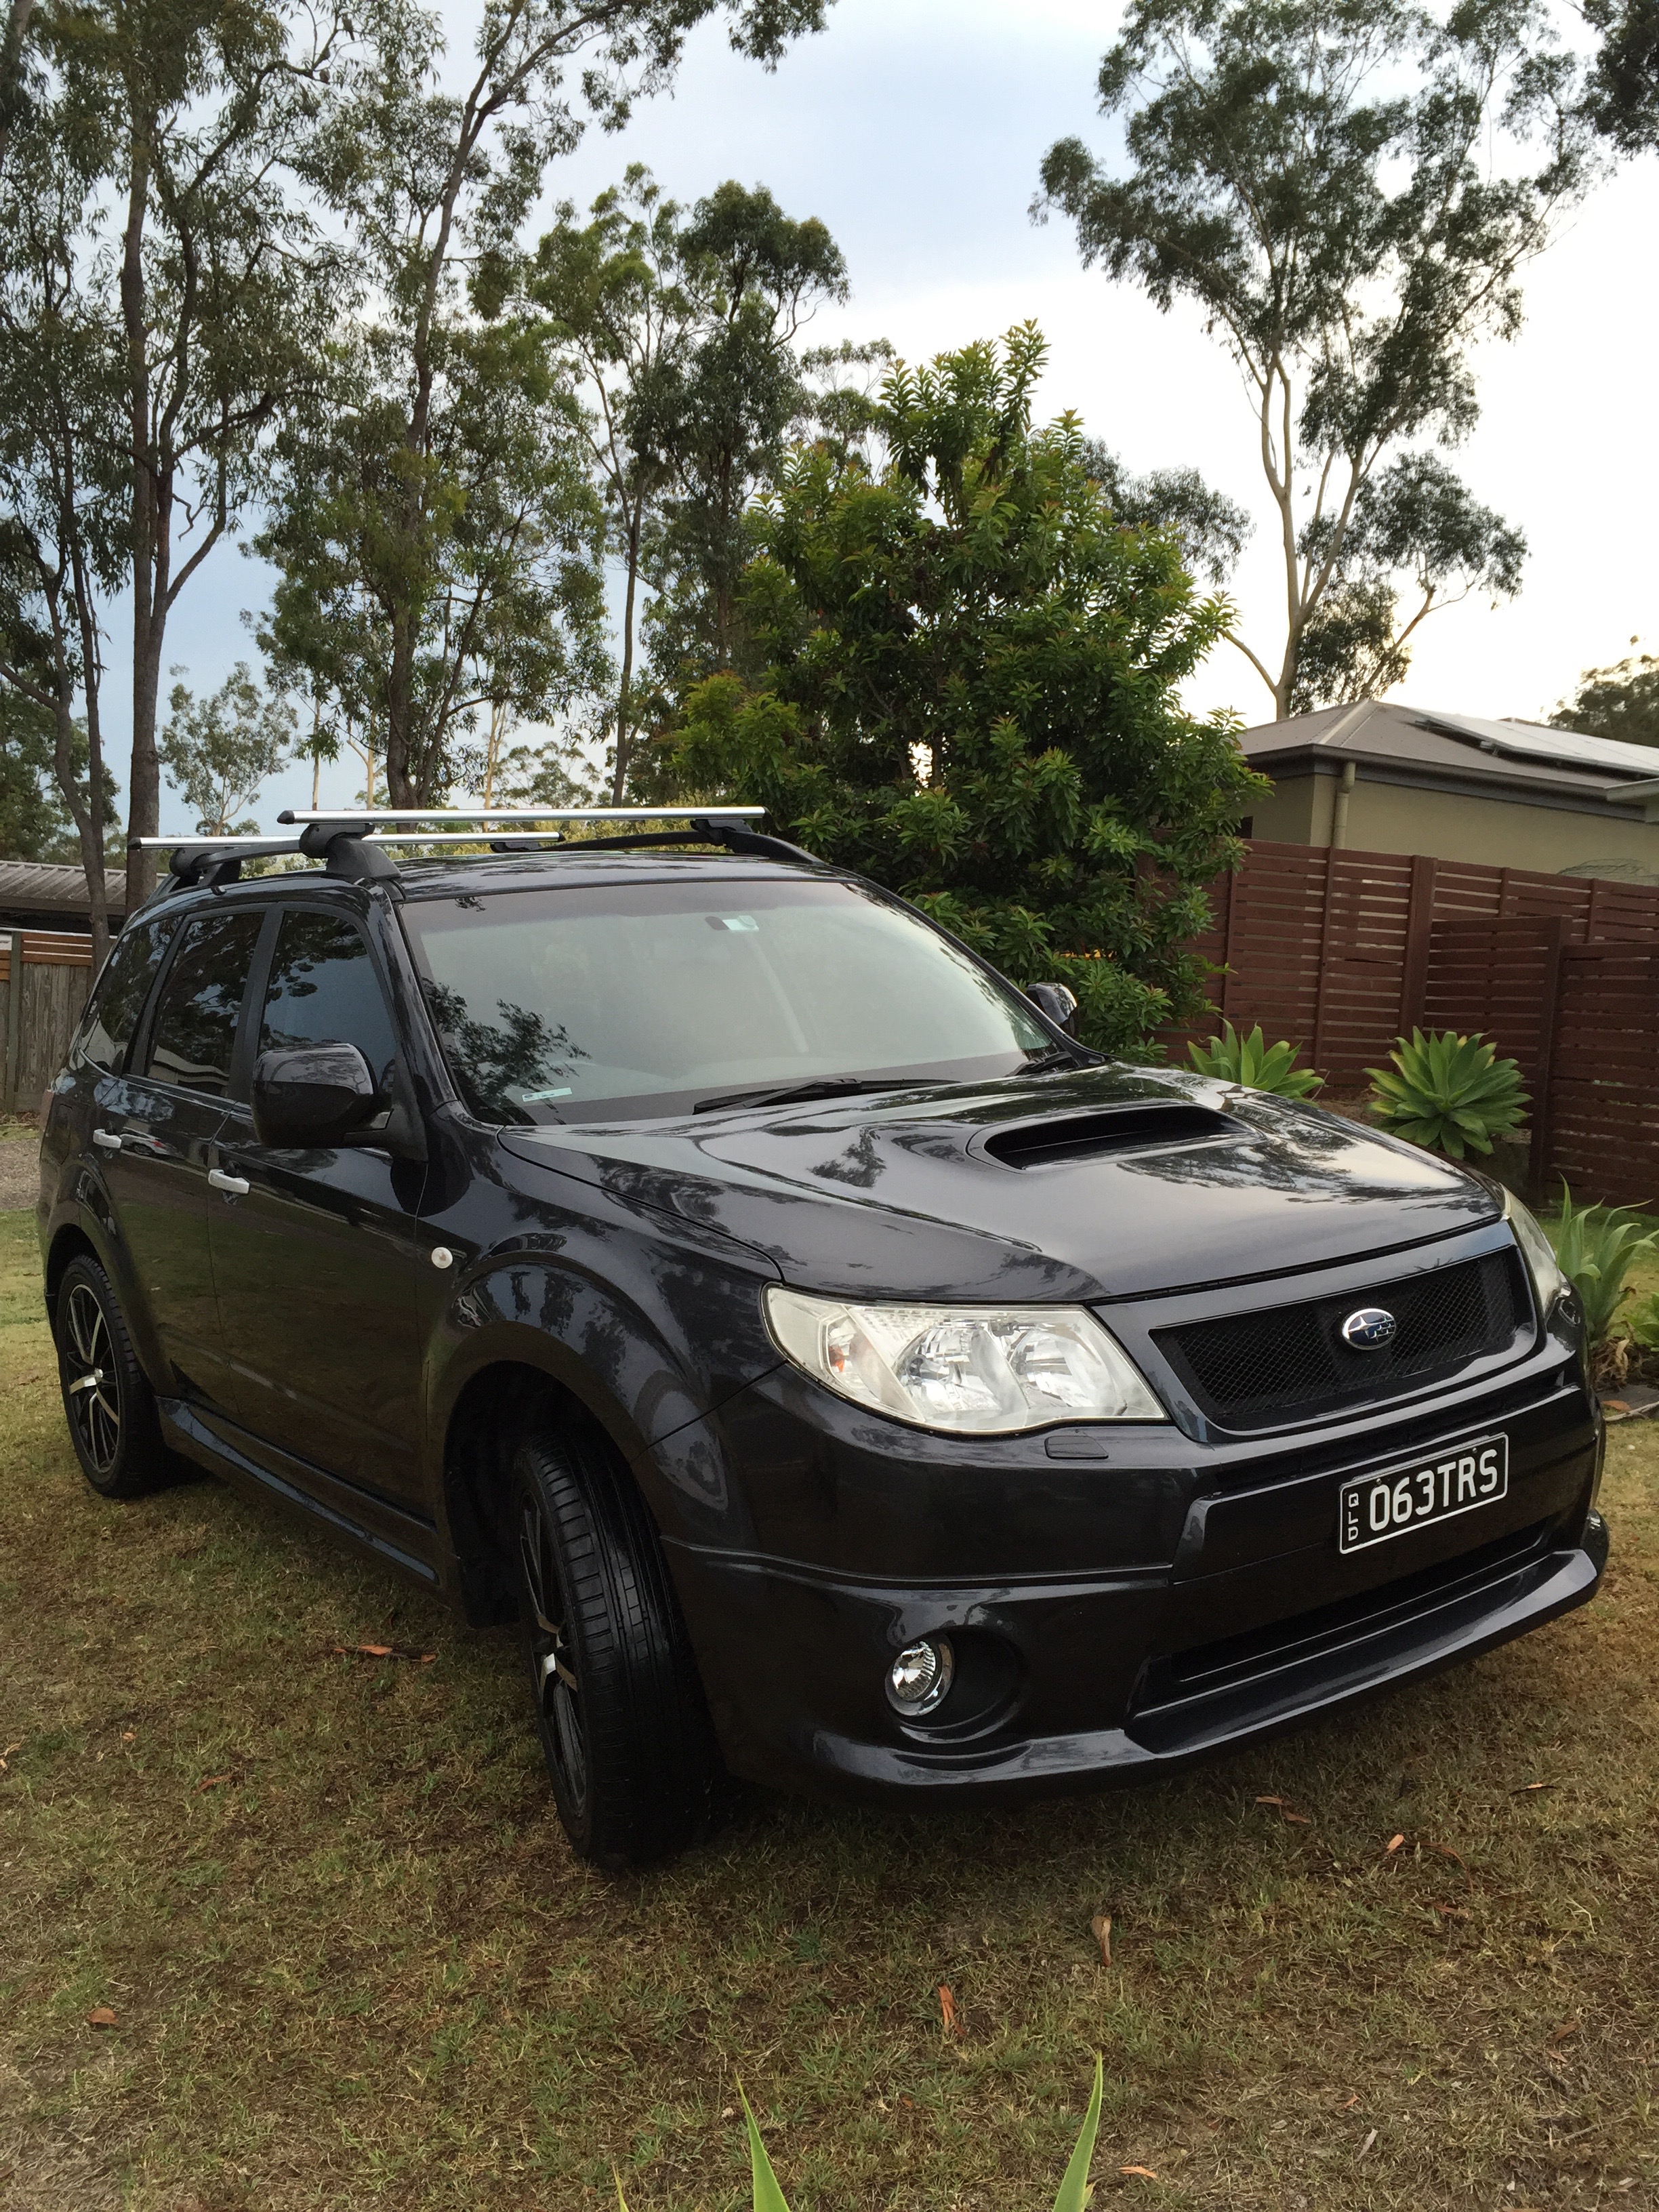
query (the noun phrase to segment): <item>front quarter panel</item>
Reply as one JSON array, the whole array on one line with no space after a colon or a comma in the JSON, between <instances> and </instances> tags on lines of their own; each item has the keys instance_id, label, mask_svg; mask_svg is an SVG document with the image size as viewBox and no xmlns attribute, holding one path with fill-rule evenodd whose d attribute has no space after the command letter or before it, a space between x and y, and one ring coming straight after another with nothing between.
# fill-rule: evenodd
<instances>
[{"instance_id":1,"label":"front quarter panel","mask_svg":"<svg viewBox=\"0 0 1659 2212\"><path fill-rule=\"evenodd\" d=\"M653 1447L695 1424L781 1364L761 1320L760 1291L778 1276L769 1262L714 1231L700 1230L555 1172L502 1163L490 1133L453 1125L444 1133L422 1218L427 1245L452 1252L452 1265L426 1271L428 1391L438 1449L462 1390L480 1371L507 1361L538 1368L567 1388L593 1413L639 1474L665 1534L691 1543L749 1544L747 1505L694 1454L654 1453ZM470 1155L471 1174L442 1156L453 1146Z\"/></svg>"}]
</instances>

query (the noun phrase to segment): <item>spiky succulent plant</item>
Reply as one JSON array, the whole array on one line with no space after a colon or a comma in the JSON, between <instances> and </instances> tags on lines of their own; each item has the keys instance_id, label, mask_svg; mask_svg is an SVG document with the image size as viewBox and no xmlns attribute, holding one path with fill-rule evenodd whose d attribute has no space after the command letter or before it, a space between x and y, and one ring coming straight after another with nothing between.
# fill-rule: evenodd
<instances>
[{"instance_id":1,"label":"spiky succulent plant","mask_svg":"<svg viewBox=\"0 0 1659 2212\"><path fill-rule=\"evenodd\" d=\"M1260 1024L1242 1038L1231 1022L1224 1020L1222 1036L1211 1037L1206 1044L1190 1041L1188 1049L1194 1065L1200 1073L1292 1098L1310 1096L1322 1086L1323 1079L1311 1070L1294 1067L1300 1048L1283 1040L1267 1047Z\"/></svg>"},{"instance_id":2,"label":"spiky succulent plant","mask_svg":"<svg viewBox=\"0 0 1659 2212\"><path fill-rule=\"evenodd\" d=\"M1494 1137L1512 1132L1521 1124L1528 1098L1516 1061L1497 1057L1495 1048L1477 1034L1464 1037L1450 1031L1425 1034L1415 1029L1409 1042L1401 1039L1389 1056L1394 1069L1370 1069L1372 1108L1377 1117L1396 1134L1457 1159L1470 1150L1490 1155Z\"/></svg>"}]
</instances>

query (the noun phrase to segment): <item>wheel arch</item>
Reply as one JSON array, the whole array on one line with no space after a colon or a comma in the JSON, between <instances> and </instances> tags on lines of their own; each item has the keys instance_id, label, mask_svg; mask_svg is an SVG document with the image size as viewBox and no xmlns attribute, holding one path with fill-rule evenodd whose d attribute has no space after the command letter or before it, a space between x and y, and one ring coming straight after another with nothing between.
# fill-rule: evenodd
<instances>
[{"instance_id":1,"label":"wheel arch","mask_svg":"<svg viewBox=\"0 0 1659 2212\"><path fill-rule=\"evenodd\" d=\"M49 1244L45 1267L45 1297L49 1321L55 1322L57 1300L63 1277L73 1260L78 1256L88 1256L108 1275L108 1262L93 1238L79 1223L71 1221L60 1224Z\"/></svg>"}]
</instances>

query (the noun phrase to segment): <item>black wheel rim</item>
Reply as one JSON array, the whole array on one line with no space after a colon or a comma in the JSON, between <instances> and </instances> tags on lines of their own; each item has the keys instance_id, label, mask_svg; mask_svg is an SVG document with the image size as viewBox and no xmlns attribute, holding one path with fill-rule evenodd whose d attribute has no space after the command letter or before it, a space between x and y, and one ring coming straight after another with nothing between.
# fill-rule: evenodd
<instances>
[{"instance_id":1,"label":"black wheel rim","mask_svg":"<svg viewBox=\"0 0 1659 2212\"><path fill-rule=\"evenodd\" d=\"M119 1394L108 1319L102 1304L88 1285L77 1282L71 1288L66 1309L65 1395L75 1431L87 1462L101 1475L112 1472L118 1455L122 1431Z\"/></svg>"},{"instance_id":2,"label":"black wheel rim","mask_svg":"<svg viewBox=\"0 0 1659 2212\"><path fill-rule=\"evenodd\" d=\"M568 1614L551 1531L539 1502L527 1498L523 1503L520 1529L520 1556L530 1613L528 1629L532 1686L550 1759L571 1811L580 1810L585 1803L587 1784L587 1763L579 1682L568 1629Z\"/></svg>"}]
</instances>

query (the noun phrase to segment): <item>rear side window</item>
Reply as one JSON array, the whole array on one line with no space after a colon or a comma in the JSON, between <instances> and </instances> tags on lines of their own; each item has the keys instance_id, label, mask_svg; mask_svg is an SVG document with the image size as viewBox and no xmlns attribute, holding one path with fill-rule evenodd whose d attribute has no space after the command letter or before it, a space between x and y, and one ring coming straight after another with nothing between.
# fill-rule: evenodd
<instances>
[{"instance_id":1,"label":"rear side window","mask_svg":"<svg viewBox=\"0 0 1659 2212\"><path fill-rule=\"evenodd\" d=\"M154 1079L218 1097L228 1089L237 1021L263 920L260 911L211 914L190 921L162 986L151 1031L149 1072Z\"/></svg>"},{"instance_id":2,"label":"rear side window","mask_svg":"<svg viewBox=\"0 0 1659 2212\"><path fill-rule=\"evenodd\" d=\"M357 928L344 917L296 909L283 915L267 988L258 1042L259 1052L296 1048L313 1044L344 1042L357 1046L382 1087L397 1046L391 1020L365 940Z\"/></svg>"},{"instance_id":3,"label":"rear side window","mask_svg":"<svg viewBox=\"0 0 1659 2212\"><path fill-rule=\"evenodd\" d=\"M176 914L131 926L114 944L99 981L81 1040L81 1052L91 1064L110 1075L121 1073L156 970L179 921Z\"/></svg>"}]
</instances>

